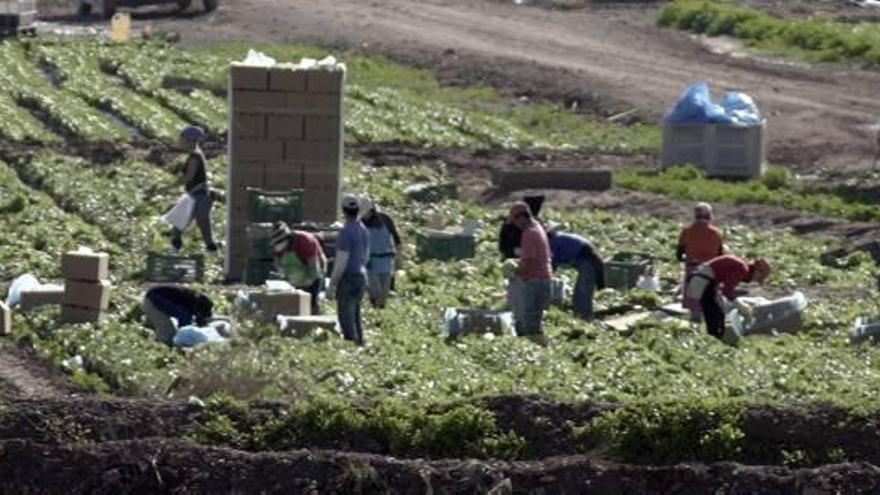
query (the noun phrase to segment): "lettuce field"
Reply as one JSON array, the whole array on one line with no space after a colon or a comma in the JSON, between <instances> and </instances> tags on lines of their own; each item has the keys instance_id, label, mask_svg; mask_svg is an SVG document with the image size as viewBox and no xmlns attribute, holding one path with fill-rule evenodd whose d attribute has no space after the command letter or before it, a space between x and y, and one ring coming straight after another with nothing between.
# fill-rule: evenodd
<instances>
[{"instance_id":1,"label":"lettuce field","mask_svg":"<svg viewBox=\"0 0 880 495\"><path fill-rule=\"evenodd\" d=\"M624 334L576 319L567 307L552 307L547 316L548 346L510 336L442 338L441 317L446 307L502 308L505 297L504 279L495 246L497 229L506 207L454 199L422 204L403 194L407 186L456 180L446 169L418 163L375 168L350 157L345 166L345 191L369 194L394 217L404 238L406 259L394 299L386 310L366 309L366 346L358 347L324 334L297 340L283 337L275 327L243 322L230 343L182 352L155 342L140 310L146 250L166 247L168 232L155 221L179 196L178 165L170 146L184 122L198 123L209 131L213 185L221 188L225 180L226 66L247 51L236 44L187 49L156 42L113 45L87 39L38 38L0 44L0 229L0 281L31 271L42 279L58 279L60 253L84 244L110 253L115 286L110 313L101 324L59 325L57 308L42 309L15 320L13 338L68 375L75 385L97 393L134 398L205 401L208 405L192 440L255 450L338 445L340 432L374 442L364 449L395 455L520 458L542 453L534 438L504 423L488 403L500 397L535 397L557 404L598 404L602 410L593 417L567 420L554 432L575 448L610 447L617 457L655 462L690 460L748 460L756 448L746 436L748 412L767 407L807 411L826 406L869 422L880 410L880 350L870 345L852 346L846 333L856 317L877 314L875 266L868 256L854 254L839 268L822 266L818 259L832 244L815 238L724 224L729 249L743 256L765 255L775 263L771 292L803 291L810 300L804 330L798 335L747 338L731 348L684 320L645 320ZM651 125L618 126L585 117L551 105L512 104L492 89L441 87L430 73L403 68L384 60L351 55L345 127L348 144L392 143L420 148L549 148L621 153L647 152L658 146L660 132ZM597 211L557 211L551 207L544 216L592 239L605 257L622 250L654 253L663 279L677 278L674 245L680 225L643 216L614 215ZM450 262L422 261L415 258L415 234L439 214L452 226L476 219L482 222L476 259ZM842 443L818 449L793 440L790 446L771 445L764 459L802 465L866 457ZM671 294L599 292L596 309L607 318L673 301ZM222 284L221 259L210 258L203 290L213 295L220 313L227 312L239 287ZM311 47L264 47L269 54L287 60L322 53ZM282 412L268 419L246 404L255 400L287 403ZM215 208L215 229L223 231L224 206ZM200 244L189 235L188 251ZM661 439L680 434L675 445ZM575 273L561 274L573 283Z\"/></svg>"}]
</instances>

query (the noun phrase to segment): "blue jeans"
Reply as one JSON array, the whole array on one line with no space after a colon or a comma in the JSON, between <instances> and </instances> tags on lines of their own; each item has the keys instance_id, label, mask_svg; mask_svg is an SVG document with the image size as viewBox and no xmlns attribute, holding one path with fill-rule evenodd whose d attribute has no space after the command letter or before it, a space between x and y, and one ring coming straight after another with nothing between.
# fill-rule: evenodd
<instances>
[{"instance_id":1,"label":"blue jeans","mask_svg":"<svg viewBox=\"0 0 880 495\"><path fill-rule=\"evenodd\" d=\"M517 335L538 335L543 334L543 313L549 302L550 296L550 279L544 279L522 282L522 296L520 300L520 315L516 315L515 323Z\"/></svg>"},{"instance_id":2,"label":"blue jeans","mask_svg":"<svg viewBox=\"0 0 880 495\"><path fill-rule=\"evenodd\" d=\"M323 280L320 277L311 284L306 286L296 287L300 290L307 292L311 295L311 315L320 315L320 307L319 296L322 288L322 284Z\"/></svg>"},{"instance_id":3,"label":"blue jeans","mask_svg":"<svg viewBox=\"0 0 880 495\"><path fill-rule=\"evenodd\" d=\"M573 307L576 315L583 318L590 319L594 317L593 303L597 276L594 265L588 259L580 258L575 265L578 272L578 276L575 287L573 297Z\"/></svg>"},{"instance_id":4,"label":"blue jeans","mask_svg":"<svg viewBox=\"0 0 880 495\"><path fill-rule=\"evenodd\" d=\"M359 344L363 344L363 331L361 313L361 304L364 296L367 283L366 274L362 273L353 274L345 273L338 283L336 291L338 320L345 339L353 341Z\"/></svg>"}]
</instances>

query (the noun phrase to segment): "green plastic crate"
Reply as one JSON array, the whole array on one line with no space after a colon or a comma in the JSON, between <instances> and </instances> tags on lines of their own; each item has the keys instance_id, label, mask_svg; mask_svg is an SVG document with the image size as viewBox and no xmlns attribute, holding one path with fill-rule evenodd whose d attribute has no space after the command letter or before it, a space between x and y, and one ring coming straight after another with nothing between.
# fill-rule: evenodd
<instances>
[{"instance_id":1,"label":"green plastic crate","mask_svg":"<svg viewBox=\"0 0 880 495\"><path fill-rule=\"evenodd\" d=\"M605 271L606 287L622 290L629 290L635 288L640 276L647 274L653 270L653 256L647 253L627 252L622 252L614 255L605 265Z\"/></svg>"},{"instance_id":2,"label":"green plastic crate","mask_svg":"<svg viewBox=\"0 0 880 495\"><path fill-rule=\"evenodd\" d=\"M249 247L248 257L266 259L274 257L271 243L271 236L274 229L274 225L270 223L255 223L247 226L248 249Z\"/></svg>"},{"instance_id":3,"label":"green plastic crate","mask_svg":"<svg viewBox=\"0 0 880 495\"><path fill-rule=\"evenodd\" d=\"M253 223L268 223L273 224L280 221L290 224L303 222L303 189L298 189L283 191L269 191L256 188L247 188L248 198L248 222Z\"/></svg>"},{"instance_id":4,"label":"green plastic crate","mask_svg":"<svg viewBox=\"0 0 880 495\"><path fill-rule=\"evenodd\" d=\"M454 260L474 258L476 254L476 240L474 235L453 234L445 232L435 231L429 231L427 232L419 233L416 240L418 257L422 259Z\"/></svg>"},{"instance_id":5,"label":"green plastic crate","mask_svg":"<svg viewBox=\"0 0 880 495\"><path fill-rule=\"evenodd\" d=\"M247 258L244 273L244 283L248 285L260 285L265 284L266 280L283 278L276 271L274 260L270 258Z\"/></svg>"},{"instance_id":6,"label":"green plastic crate","mask_svg":"<svg viewBox=\"0 0 880 495\"><path fill-rule=\"evenodd\" d=\"M146 275L146 280L150 282L169 283L194 283L203 281L204 271L204 259L201 254L185 255L163 254L155 252L148 252Z\"/></svg>"}]
</instances>

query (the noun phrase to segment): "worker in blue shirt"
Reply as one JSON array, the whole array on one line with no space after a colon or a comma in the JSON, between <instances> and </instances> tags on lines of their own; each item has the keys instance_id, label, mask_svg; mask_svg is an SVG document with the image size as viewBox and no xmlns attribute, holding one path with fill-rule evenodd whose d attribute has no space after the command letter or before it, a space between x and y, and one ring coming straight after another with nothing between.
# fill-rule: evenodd
<instances>
[{"instance_id":1,"label":"worker in blue shirt","mask_svg":"<svg viewBox=\"0 0 880 495\"><path fill-rule=\"evenodd\" d=\"M580 236L571 233L561 232L559 226L551 226L548 230L548 238L550 246L554 271L563 267L573 267L577 269L578 275L573 297L573 304L574 312L580 317L591 321L594 317L593 302L595 290L605 288L604 264L591 242Z\"/></svg>"}]
</instances>

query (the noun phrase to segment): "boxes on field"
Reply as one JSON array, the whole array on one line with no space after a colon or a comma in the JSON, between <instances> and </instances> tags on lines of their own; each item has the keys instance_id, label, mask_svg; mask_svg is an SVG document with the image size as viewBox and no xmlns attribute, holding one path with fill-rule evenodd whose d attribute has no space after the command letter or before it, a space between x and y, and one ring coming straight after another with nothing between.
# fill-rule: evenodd
<instances>
[{"instance_id":1,"label":"boxes on field","mask_svg":"<svg viewBox=\"0 0 880 495\"><path fill-rule=\"evenodd\" d=\"M298 140L286 140L284 146L284 151L285 159L289 161L315 162L332 163L341 163L341 151L339 145L327 142L308 141Z\"/></svg>"},{"instance_id":2,"label":"boxes on field","mask_svg":"<svg viewBox=\"0 0 880 495\"><path fill-rule=\"evenodd\" d=\"M306 90L310 93L329 93L333 94L340 93L342 90L345 72L338 70L311 70L306 72Z\"/></svg>"},{"instance_id":3,"label":"boxes on field","mask_svg":"<svg viewBox=\"0 0 880 495\"><path fill-rule=\"evenodd\" d=\"M231 153L234 159L246 161L259 161L280 160L284 158L284 141L276 139L243 139L235 138L231 145Z\"/></svg>"},{"instance_id":4,"label":"boxes on field","mask_svg":"<svg viewBox=\"0 0 880 495\"><path fill-rule=\"evenodd\" d=\"M63 304L66 306L74 306L79 308L106 311L109 306L111 287L111 283L107 280L96 282L79 281L69 280L66 281L63 296Z\"/></svg>"},{"instance_id":5,"label":"boxes on field","mask_svg":"<svg viewBox=\"0 0 880 495\"><path fill-rule=\"evenodd\" d=\"M660 165L664 168L677 165L690 164L703 169L708 176L722 178L736 178L741 179L752 178L762 175L766 168L766 149L767 143L766 124L755 126L744 126L705 124L672 124L666 123L663 127L663 141Z\"/></svg>"},{"instance_id":6,"label":"boxes on field","mask_svg":"<svg viewBox=\"0 0 880 495\"><path fill-rule=\"evenodd\" d=\"M260 315L262 320L268 322L275 322L277 317L281 315L288 316L309 316L311 313L311 295L306 292L297 290L272 292L266 291L251 293L249 299L254 305L256 310Z\"/></svg>"},{"instance_id":7,"label":"boxes on field","mask_svg":"<svg viewBox=\"0 0 880 495\"><path fill-rule=\"evenodd\" d=\"M10 335L12 331L12 315L11 308L2 301L0 301L0 336Z\"/></svg>"},{"instance_id":8,"label":"boxes on field","mask_svg":"<svg viewBox=\"0 0 880 495\"><path fill-rule=\"evenodd\" d=\"M268 164L266 168L264 184L267 189L301 189L304 185L303 169L300 164L293 162L277 162Z\"/></svg>"},{"instance_id":9,"label":"boxes on field","mask_svg":"<svg viewBox=\"0 0 880 495\"><path fill-rule=\"evenodd\" d=\"M203 281L204 271L204 257L200 254L187 255L171 254L163 254L152 251L148 253L145 279L150 282L163 283L194 283Z\"/></svg>"},{"instance_id":10,"label":"boxes on field","mask_svg":"<svg viewBox=\"0 0 880 495\"><path fill-rule=\"evenodd\" d=\"M248 250L248 257L253 258L258 258L267 259L273 257L273 251L271 242L274 225L270 223L254 223L247 226Z\"/></svg>"},{"instance_id":11,"label":"boxes on field","mask_svg":"<svg viewBox=\"0 0 880 495\"><path fill-rule=\"evenodd\" d=\"M232 131L234 138L257 139L261 139L267 137L267 116L260 113L253 113L237 112L232 121Z\"/></svg>"},{"instance_id":12,"label":"boxes on field","mask_svg":"<svg viewBox=\"0 0 880 495\"><path fill-rule=\"evenodd\" d=\"M57 305L62 303L65 291L65 286L57 284L44 284L28 290L21 291L19 305L22 310L27 310L46 305Z\"/></svg>"},{"instance_id":13,"label":"boxes on field","mask_svg":"<svg viewBox=\"0 0 880 495\"><path fill-rule=\"evenodd\" d=\"M640 276L645 275L653 271L653 256L646 253L622 252L614 255L605 265L605 271L606 287L622 290L629 290L635 288Z\"/></svg>"},{"instance_id":14,"label":"boxes on field","mask_svg":"<svg viewBox=\"0 0 880 495\"><path fill-rule=\"evenodd\" d=\"M62 277L67 280L78 280L98 282L109 278L109 255L106 253L97 253L85 250L66 252L62 255L61 270Z\"/></svg>"},{"instance_id":15,"label":"boxes on field","mask_svg":"<svg viewBox=\"0 0 880 495\"><path fill-rule=\"evenodd\" d=\"M267 89L269 85L269 71L267 67L251 66L233 63L230 68L230 73L231 85L233 89L250 90L258 90L263 91Z\"/></svg>"},{"instance_id":16,"label":"boxes on field","mask_svg":"<svg viewBox=\"0 0 880 495\"><path fill-rule=\"evenodd\" d=\"M280 64L271 68L269 72L269 89L272 91L295 92L304 92L306 89L306 75L304 71L300 70L296 70L296 66L289 64Z\"/></svg>"},{"instance_id":17,"label":"boxes on field","mask_svg":"<svg viewBox=\"0 0 880 495\"><path fill-rule=\"evenodd\" d=\"M274 139L293 140L293 141L302 140L304 135L304 120L302 116L288 115L268 115L268 129L267 134L270 139Z\"/></svg>"},{"instance_id":18,"label":"boxes on field","mask_svg":"<svg viewBox=\"0 0 880 495\"><path fill-rule=\"evenodd\" d=\"M248 257L245 261L244 265L243 278L244 283L248 285L260 285L271 279L278 278L278 275L274 260L271 258L252 258Z\"/></svg>"},{"instance_id":19,"label":"boxes on field","mask_svg":"<svg viewBox=\"0 0 880 495\"><path fill-rule=\"evenodd\" d=\"M286 106L286 93L276 93L261 91L255 91L235 90L231 96L233 113L277 113Z\"/></svg>"},{"instance_id":20,"label":"boxes on field","mask_svg":"<svg viewBox=\"0 0 880 495\"><path fill-rule=\"evenodd\" d=\"M303 202L303 189L293 189L285 191L268 191L256 188L248 188L248 221L254 223L274 223L282 221L288 224L302 222Z\"/></svg>"},{"instance_id":21,"label":"boxes on field","mask_svg":"<svg viewBox=\"0 0 880 495\"><path fill-rule=\"evenodd\" d=\"M338 141L342 135L341 122L340 118L335 116L306 116L304 120L304 136L306 141L331 142Z\"/></svg>"},{"instance_id":22,"label":"boxes on field","mask_svg":"<svg viewBox=\"0 0 880 495\"><path fill-rule=\"evenodd\" d=\"M328 116L341 115L342 107L342 99L341 94L288 93L284 93L284 103L282 108L279 113L294 115L317 115Z\"/></svg>"},{"instance_id":23,"label":"boxes on field","mask_svg":"<svg viewBox=\"0 0 880 495\"><path fill-rule=\"evenodd\" d=\"M338 325L338 320L335 315L289 316L284 315L278 317L277 320L282 336L296 338L302 338L315 333L321 331L336 335L341 335L341 331Z\"/></svg>"},{"instance_id":24,"label":"boxes on field","mask_svg":"<svg viewBox=\"0 0 880 495\"><path fill-rule=\"evenodd\" d=\"M467 259L475 257L476 253L476 240L475 235L462 233L434 230L429 229L417 234L416 247L418 257L422 259L453 260Z\"/></svg>"},{"instance_id":25,"label":"boxes on field","mask_svg":"<svg viewBox=\"0 0 880 495\"><path fill-rule=\"evenodd\" d=\"M470 334L485 334L489 333L497 335L513 334L513 313L478 309L447 308L444 314L444 337L453 338Z\"/></svg>"},{"instance_id":26,"label":"boxes on field","mask_svg":"<svg viewBox=\"0 0 880 495\"><path fill-rule=\"evenodd\" d=\"M66 305L62 305L61 322L71 324L97 322L100 321L103 312L99 309L83 308L64 304Z\"/></svg>"}]
</instances>

